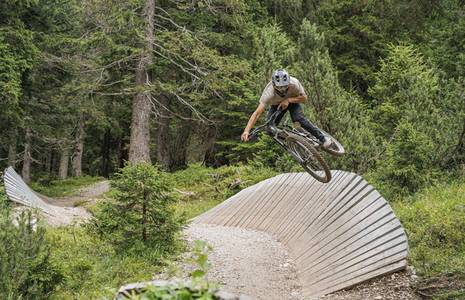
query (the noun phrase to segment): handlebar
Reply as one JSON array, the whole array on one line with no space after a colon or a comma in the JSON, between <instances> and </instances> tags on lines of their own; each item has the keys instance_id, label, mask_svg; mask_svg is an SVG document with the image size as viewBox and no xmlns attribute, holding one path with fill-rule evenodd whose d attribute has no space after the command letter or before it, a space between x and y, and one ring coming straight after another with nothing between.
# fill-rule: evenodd
<instances>
[{"instance_id":1,"label":"handlebar","mask_svg":"<svg viewBox=\"0 0 465 300\"><path fill-rule=\"evenodd\" d=\"M270 127L274 133L278 128L274 125L275 121L279 114L279 113L283 112L279 109L274 113L273 113L269 119L262 125L256 128L249 134L249 138L251 139L256 137L261 130L266 127Z\"/></svg>"}]
</instances>

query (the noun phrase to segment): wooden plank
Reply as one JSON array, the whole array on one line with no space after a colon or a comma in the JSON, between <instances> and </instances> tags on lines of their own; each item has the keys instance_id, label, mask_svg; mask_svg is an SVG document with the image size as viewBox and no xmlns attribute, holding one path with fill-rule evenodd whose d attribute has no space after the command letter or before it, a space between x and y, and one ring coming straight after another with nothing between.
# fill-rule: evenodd
<instances>
[{"instance_id":1,"label":"wooden plank","mask_svg":"<svg viewBox=\"0 0 465 300\"><path fill-rule=\"evenodd\" d=\"M347 236L351 236L362 229L361 227L356 225L364 219L385 205L385 202L377 200L376 194L372 194L369 198L365 198L366 204L361 208L353 207L354 213L352 214L350 210L346 210L346 211L334 216L336 217L333 222L324 227L319 226L319 224L316 224L315 228L310 228L308 232L310 232L312 236L302 235L299 239L294 242L295 244L302 243L306 244L306 252L307 252L318 244L319 245L326 244L326 241L330 241L341 237L344 233ZM387 206L385 210L388 210ZM300 258L299 254L298 258Z\"/></svg>"},{"instance_id":2,"label":"wooden plank","mask_svg":"<svg viewBox=\"0 0 465 300\"><path fill-rule=\"evenodd\" d=\"M273 235L287 246L291 256L295 259L298 273L303 284L305 296L317 296L341 289L374 277L405 267L408 248L405 232L389 205L374 188L356 174L336 170L333 174L333 180L328 184L323 184L309 178L307 174L283 174L267 180L265 184L252 187L237 194L216 208L206 213L206 217L198 217L195 222L213 222L220 225L232 226L262 230Z\"/></svg>"},{"instance_id":3,"label":"wooden plank","mask_svg":"<svg viewBox=\"0 0 465 300\"><path fill-rule=\"evenodd\" d=\"M255 197L249 198L249 205L244 206L240 211L243 215L238 216L237 221L230 225L238 227L248 228L247 226L255 216L255 214L265 207L267 205L268 199L272 198L275 193L279 192L286 180L291 174L283 174L273 178L270 182L269 190L262 195L255 195Z\"/></svg>"},{"instance_id":4,"label":"wooden plank","mask_svg":"<svg viewBox=\"0 0 465 300\"><path fill-rule=\"evenodd\" d=\"M317 224L321 218L329 212L330 212L332 208L340 202L344 202L347 194L349 193L360 184L360 180L351 174L348 175L344 182L340 184L340 190L328 190L329 193L325 193L321 195L320 199L316 200L317 205L304 217L302 219L302 226L293 231L293 233L286 238L286 243L291 241L299 238L304 232L310 232L316 222Z\"/></svg>"},{"instance_id":5,"label":"wooden plank","mask_svg":"<svg viewBox=\"0 0 465 300\"><path fill-rule=\"evenodd\" d=\"M274 232L283 239L283 243L293 233L295 228L300 224L309 211L312 211L312 207L317 204L317 199L322 198L323 193L328 191L332 188L337 187L337 184L346 177L349 173L345 173L341 176L336 176L331 183L329 187L326 185L315 181L316 185L310 185L306 189L302 188L305 192L297 202L292 209L292 217L277 222Z\"/></svg>"},{"instance_id":6,"label":"wooden plank","mask_svg":"<svg viewBox=\"0 0 465 300\"><path fill-rule=\"evenodd\" d=\"M292 192L296 181L299 181L301 178L301 173L291 173L279 187L274 194L270 198L266 199L264 206L255 213L255 218L246 224L246 228L250 228L260 230L260 224L262 224L264 220L268 218L269 214L272 212L276 205L280 202L286 202L286 195Z\"/></svg>"}]
</instances>

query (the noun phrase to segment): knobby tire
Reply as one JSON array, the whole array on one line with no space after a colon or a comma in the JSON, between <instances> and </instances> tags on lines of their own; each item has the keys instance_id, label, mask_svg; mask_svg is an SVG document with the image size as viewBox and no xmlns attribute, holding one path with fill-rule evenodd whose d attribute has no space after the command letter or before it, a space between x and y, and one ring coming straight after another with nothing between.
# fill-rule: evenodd
<instances>
[{"instance_id":1,"label":"knobby tire","mask_svg":"<svg viewBox=\"0 0 465 300\"><path fill-rule=\"evenodd\" d=\"M331 172L327 164L315 147L303 137L292 134L286 137L286 141L288 149L288 151L292 152L294 157L310 175L320 182L326 183L331 180ZM306 153L305 158L307 161L302 160L302 153ZM311 165L312 162L317 164L317 168ZM319 175L320 172L324 175Z\"/></svg>"}]
</instances>

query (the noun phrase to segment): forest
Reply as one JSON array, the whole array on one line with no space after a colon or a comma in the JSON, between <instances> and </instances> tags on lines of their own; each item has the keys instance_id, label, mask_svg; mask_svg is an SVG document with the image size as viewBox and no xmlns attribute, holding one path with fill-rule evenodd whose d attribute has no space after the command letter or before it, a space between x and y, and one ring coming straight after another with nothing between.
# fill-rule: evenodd
<instances>
[{"instance_id":1,"label":"forest","mask_svg":"<svg viewBox=\"0 0 465 300\"><path fill-rule=\"evenodd\" d=\"M127 179L118 172L128 164L147 163L157 166L150 178L159 172L188 189L187 178L195 181L196 173L248 168L247 175L254 182L267 175L299 170L298 166L270 138L264 137L256 142L242 143L240 137L274 69L284 68L302 83L309 97L303 112L309 120L335 137L344 145L347 153L341 157L328 159L331 169L358 173L379 190L386 199L399 209L426 191L449 184L459 193L465 179L465 2L461 0L288 0L80 0L7 0L0 3L0 167L13 166L28 184L47 185L56 181L87 176ZM455 237L451 247L457 251L456 266L465 266L465 235ZM465 233L464 210L455 210L457 218L448 223L448 230ZM433 276L451 271L425 266L425 274ZM458 202L452 205L465 205L463 196L454 194ZM407 222L415 222L413 215L405 215ZM141 176L142 169L132 170L134 176ZM415 259L428 256L426 248Z\"/></svg>"},{"instance_id":2,"label":"forest","mask_svg":"<svg viewBox=\"0 0 465 300\"><path fill-rule=\"evenodd\" d=\"M39 178L64 178L87 174L107 177L129 161L150 161L168 171L179 170L196 161L212 167L250 161L254 154L279 168L281 163L272 156L273 144L241 144L239 137L273 70L284 67L302 82L310 96L305 111L310 120L342 141L349 155L333 163L332 167L369 175L382 185L390 186L394 194L413 192L437 179L463 170L465 129L463 80L464 56L463 4L459 1L292 1L157 1L34 1L4 1L1 8L1 94L2 100L0 157L3 166L10 165L18 168L27 182Z\"/></svg>"}]
</instances>

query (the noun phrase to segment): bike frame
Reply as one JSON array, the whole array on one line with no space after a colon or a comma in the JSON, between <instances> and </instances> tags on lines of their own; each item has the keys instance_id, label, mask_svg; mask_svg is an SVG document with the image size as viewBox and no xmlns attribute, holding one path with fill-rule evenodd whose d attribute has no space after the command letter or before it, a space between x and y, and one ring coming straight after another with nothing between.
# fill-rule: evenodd
<instances>
[{"instance_id":1,"label":"bike frame","mask_svg":"<svg viewBox=\"0 0 465 300\"><path fill-rule=\"evenodd\" d=\"M250 136L253 138L259 134L260 132L265 130L280 146L287 150L286 144L283 140L290 134L298 135L304 137L312 143L317 150L320 146L320 144L315 137L314 137L309 133L304 133L297 130L290 126L285 125L281 128L276 125L275 121L278 115L283 111L277 110L267 121L266 123L256 128L251 132Z\"/></svg>"}]
</instances>

